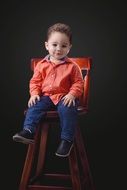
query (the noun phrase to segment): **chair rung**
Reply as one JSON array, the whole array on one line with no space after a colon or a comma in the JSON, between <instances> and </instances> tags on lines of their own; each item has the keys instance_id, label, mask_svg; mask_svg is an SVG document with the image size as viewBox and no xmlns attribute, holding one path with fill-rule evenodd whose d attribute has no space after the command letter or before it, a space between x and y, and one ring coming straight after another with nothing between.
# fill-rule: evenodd
<instances>
[{"instance_id":1,"label":"chair rung","mask_svg":"<svg viewBox=\"0 0 127 190\"><path fill-rule=\"evenodd\" d=\"M46 173L42 175L44 179L50 179L59 180L57 181L62 180L71 180L71 176L67 174L48 174ZM34 182L37 181L39 177L40 176L35 176L30 179L30 184L36 183Z\"/></svg>"},{"instance_id":2,"label":"chair rung","mask_svg":"<svg viewBox=\"0 0 127 190\"><path fill-rule=\"evenodd\" d=\"M58 180L61 179L66 180L70 180L71 178L71 176L67 174L43 174L43 176L47 178L58 179Z\"/></svg>"},{"instance_id":3,"label":"chair rung","mask_svg":"<svg viewBox=\"0 0 127 190\"><path fill-rule=\"evenodd\" d=\"M27 189L30 190L72 190L72 188L71 187L67 187L53 186L45 186L33 185L29 185Z\"/></svg>"}]
</instances>

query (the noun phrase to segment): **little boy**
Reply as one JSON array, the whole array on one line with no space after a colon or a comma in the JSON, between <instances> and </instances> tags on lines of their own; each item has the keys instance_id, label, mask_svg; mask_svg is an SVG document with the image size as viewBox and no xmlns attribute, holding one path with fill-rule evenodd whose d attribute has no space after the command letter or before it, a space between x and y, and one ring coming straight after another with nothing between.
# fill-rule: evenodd
<instances>
[{"instance_id":1,"label":"little boy","mask_svg":"<svg viewBox=\"0 0 127 190\"><path fill-rule=\"evenodd\" d=\"M70 153L71 149L73 146L73 142L75 134L75 130L77 123L77 112L78 98L82 95L83 91L83 80L81 72L78 66L70 60L67 56L71 48L72 44L72 34L71 29L68 25L61 23L57 23L48 28L47 39L45 43L45 47L48 52L48 54L44 59L37 63L32 77L29 84L30 88L30 98L28 102L28 109L25 118L23 128L19 133L17 133L13 136L13 140L17 142L26 143L24 144L34 143L34 136L38 125L41 119L45 117L45 113L53 108L57 109L60 118L61 132L61 141L59 145L55 154L61 157L67 157Z\"/></svg>"}]
</instances>

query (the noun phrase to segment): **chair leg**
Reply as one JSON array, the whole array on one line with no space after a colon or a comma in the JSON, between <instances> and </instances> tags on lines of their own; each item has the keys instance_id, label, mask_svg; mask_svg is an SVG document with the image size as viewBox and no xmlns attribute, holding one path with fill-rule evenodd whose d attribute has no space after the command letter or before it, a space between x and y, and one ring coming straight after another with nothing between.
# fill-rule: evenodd
<instances>
[{"instance_id":1,"label":"chair leg","mask_svg":"<svg viewBox=\"0 0 127 190\"><path fill-rule=\"evenodd\" d=\"M35 176L30 180L31 182L32 183L37 180L37 179L41 174L43 170L45 159L46 151L46 147L47 143L48 133L49 125L47 123L43 123L41 127L40 138L40 144L38 154L37 166L36 169Z\"/></svg>"},{"instance_id":2,"label":"chair leg","mask_svg":"<svg viewBox=\"0 0 127 190\"><path fill-rule=\"evenodd\" d=\"M34 145L29 145L26 157L24 166L22 175L19 187L19 190L26 190L27 188L27 187L29 180L32 168L33 160L35 152L35 145L33 144Z\"/></svg>"},{"instance_id":3,"label":"chair leg","mask_svg":"<svg viewBox=\"0 0 127 190\"><path fill-rule=\"evenodd\" d=\"M32 169L33 162L35 157L35 154L37 150L37 146L39 143L39 139L40 141L39 137L38 139L36 138L40 135L38 135L40 131L40 126L39 126L37 131L35 139L35 143L34 144L30 144L29 143L28 148L25 161L23 170L21 180L19 186L19 190L26 190L29 183L29 181Z\"/></svg>"},{"instance_id":4,"label":"chair leg","mask_svg":"<svg viewBox=\"0 0 127 190\"><path fill-rule=\"evenodd\" d=\"M80 128L81 127L77 126L76 137L76 141L75 141L76 143L77 155L79 155L80 165L81 163L82 175L83 175L81 180L82 184L82 189L89 190L95 190L95 189L92 178L90 170L88 161L87 156L84 145L84 143L81 133Z\"/></svg>"},{"instance_id":5,"label":"chair leg","mask_svg":"<svg viewBox=\"0 0 127 190\"><path fill-rule=\"evenodd\" d=\"M77 157L76 155L75 144L74 147L73 147L69 156L69 161L70 171L71 175L72 183L73 190L81 190L80 177L80 172L79 171Z\"/></svg>"}]
</instances>

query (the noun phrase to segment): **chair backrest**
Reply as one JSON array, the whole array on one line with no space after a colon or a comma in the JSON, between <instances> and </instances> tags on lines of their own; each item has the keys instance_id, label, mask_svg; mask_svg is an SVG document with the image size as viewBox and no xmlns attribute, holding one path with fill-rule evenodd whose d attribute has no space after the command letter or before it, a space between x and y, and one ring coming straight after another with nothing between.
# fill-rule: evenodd
<instances>
[{"instance_id":1,"label":"chair backrest","mask_svg":"<svg viewBox=\"0 0 127 190\"><path fill-rule=\"evenodd\" d=\"M80 68L83 76L84 82L84 90L83 94L80 99L80 106L84 107L87 111L88 109L88 103L89 97L90 81L90 71L91 67L92 59L91 57L78 57L74 58L68 58L77 64L77 66L78 64ZM32 58L31 61L31 67L32 71L33 71L38 62L42 60L44 58Z\"/></svg>"}]
</instances>

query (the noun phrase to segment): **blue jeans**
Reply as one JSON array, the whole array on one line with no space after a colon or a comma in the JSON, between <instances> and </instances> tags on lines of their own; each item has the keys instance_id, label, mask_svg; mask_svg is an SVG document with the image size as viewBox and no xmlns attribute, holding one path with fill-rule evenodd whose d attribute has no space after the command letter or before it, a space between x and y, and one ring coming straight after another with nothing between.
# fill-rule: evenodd
<instances>
[{"instance_id":1,"label":"blue jeans","mask_svg":"<svg viewBox=\"0 0 127 190\"><path fill-rule=\"evenodd\" d=\"M62 99L57 105L54 105L54 104L51 99L47 96L42 96L38 102L33 106L29 108L28 108L24 122L24 126L23 127L24 129L28 129L33 133L35 133L38 125L41 120L45 118L46 114L46 112L51 110L52 109L56 109L58 112L60 120L61 134L61 139L70 140L68 141L73 141L75 133L75 129L77 124L77 118L78 114L77 109L77 100L75 106L71 105L70 107L64 106Z\"/></svg>"}]
</instances>

